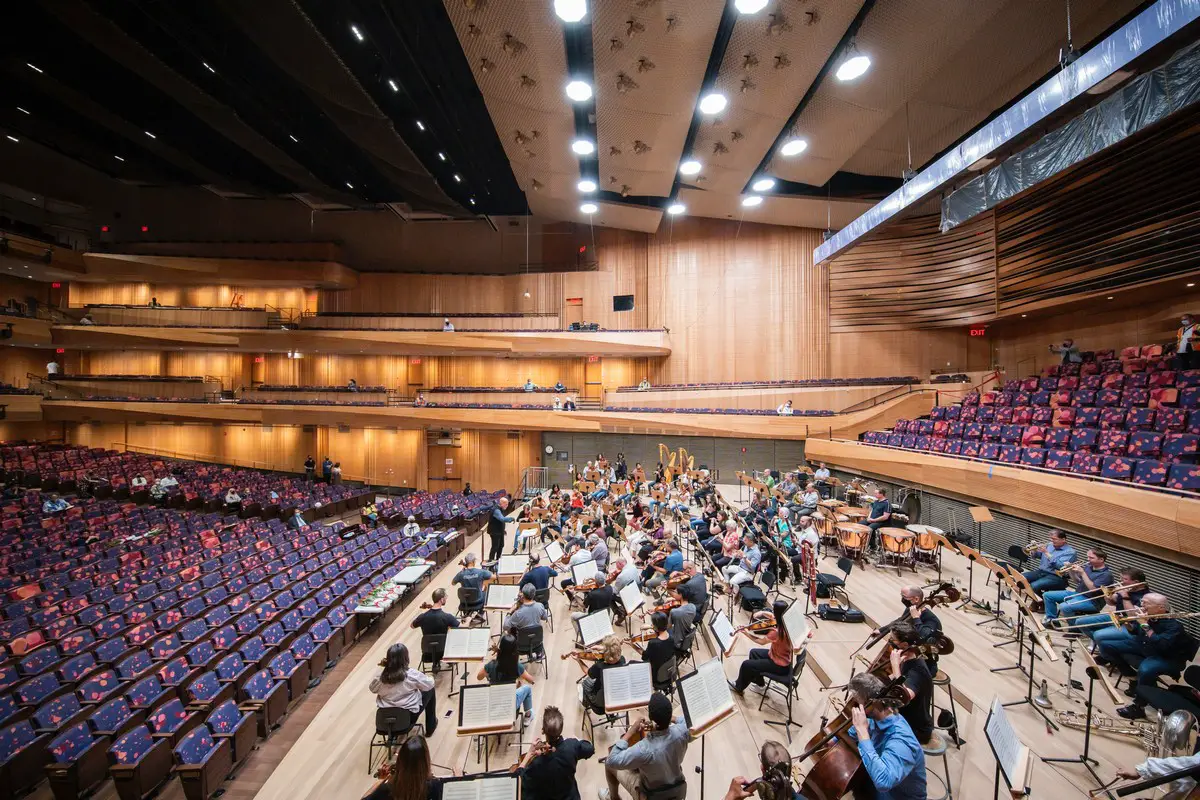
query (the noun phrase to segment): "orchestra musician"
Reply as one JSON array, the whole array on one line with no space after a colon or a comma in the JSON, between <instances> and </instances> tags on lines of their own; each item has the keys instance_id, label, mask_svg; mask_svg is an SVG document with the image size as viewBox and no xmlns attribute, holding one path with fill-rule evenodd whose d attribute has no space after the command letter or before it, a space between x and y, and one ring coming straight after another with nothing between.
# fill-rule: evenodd
<instances>
[{"instance_id":1,"label":"orchestra musician","mask_svg":"<svg viewBox=\"0 0 1200 800\"><path fill-rule=\"evenodd\" d=\"M1125 614L1140 606L1141 600L1149 590L1145 573L1141 569L1125 568L1121 571L1119 587L1109 587L1114 591L1105 591L1106 603L1113 606L1113 613ZM1060 613L1060 621L1064 623L1067 629L1081 632L1090 637L1096 643L1103 640L1108 632L1119 628L1110 616L1101 609L1097 613L1068 619Z\"/></svg>"},{"instance_id":2,"label":"orchestra musician","mask_svg":"<svg viewBox=\"0 0 1200 800\"><path fill-rule=\"evenodd\" d=\"M476 556L473 552L467 552L459 563L463 568L454 577L451 581L452 585L458 585L462 588L469 588L478 589L481 594L478 604L465 608L459 608L460 614L474 613L482 616L484 603L482 595L486 590L487 585L494 579L495 575L488 570L475 568Z\"/></svg>"},{"instance_id":3,"label":"orchestra musician","mask_svg":"<svg viewBox=\"0 0 1200 800\"><path fill-rule=\"evenodd\" d=\"M1040 555L1039 566L1035 569L1025 571L1023 575L1035 592L1040 595L1049 590L1059 590L1067 588L1067 580L1056 572L1075 560L1077 554L1074 548L1067 543L1067 534L1058 528L1050 531L1048 544L1038 545L1032 552Z\"/></svg>"},{"instance_id":4,"label":"orchestra musician","mask_svg":"<svg viewBox=\"0 0 1200 800\"><path fill-rule=\"evenodd\" d=\"M575 658L586 673L579 685L579 697L581 705L589 706L596 714L604 715L603 674L606 669L625 666L626 662L622 652L622 640L617 635L611 635L604 638L600 643L601 658L588 665L582 658ZM571 655L578 655L577 651Z\"/></svg>"},{"instance_id":5,"label":"orchestra musician","mask_svg":"<svg viewBox=\"0 0 1200 800\"><path fill-rule=\"evenodd\" d=\"M548 619L548 612L544 605L535 599L537 591L533 584L523 584L520 589L520 594L515 609L504 618L501 629L506 632L512 632L518 629L541 627L542 622Z\"/></svg>"},{"instance_id":6,"label":"orchestra musician","mask_svg":"<svg viewBox=\"0 0 1200 800\"><path fill-rule=\"evenodd\" d=\"M647 708L649 720L639 719L634 722L619 741L612 747L605 763L607 787L599 791L599 800L619 800L621 787L635 800L658 797L682 797L685 784L683 761L691 737L683 715L672 719L672 702L660 692L654 692Z\"/></svg>"},{"instance_id":7,"label":"orchestra musician","mask_svg":"<svg viewBox=\"0 0 1200 800\"><path fill-rule=\"evenodd\" d=\"M752 582L762 560L762 556L754 535L747 532L742 538L742 549L734 553L738 560L737 564L731 563L723 567L722 571L729 583L735 587L745 583Z\"/></svg>"},{"instance_id":8,"label":"orchestra musician","mask_svg":"<svg viewBox=\"0 0 1200 800\"><path fill-rule=\"evenodd\" d=\"M377 708L399 708L407 710L417 715L424 709L426 736L432 736L437 729L436 698L433 678L418 670L411 668L408 647L402 643L390 645L383 663L381 674L371 681L368 688L376 697Z\"/></svg>"},{"instance_id":9,"label":"orchestra musician","mask_svg":"<svg viewBox=\"0 0 1200 800\"><path fill-rule=\"evenodd\" d=\"M907 697L907 702L898 712L908 723L919 743L928 744L933 736L934 722L931 712L934 692L933 671L925 659L916 653L915 647L923 643L922 636L911 622L905 621L895 624L891 629L888 679L893 680L901 677L904 681L899 690Z\"/></svg>"},{"instance_id":10,"label":"orchestra musician","mask_svg":"<svg viewBox=\"0 0 1200 800\"><path fill-rule=\"evenodd\" d=\"M707 582L704 575L693 561L684 561L682 575L687 576L685 580L677 585L678 593L684 601L695 606L697 616L702 616L707 607L708 599Z\"/></svg>"},{"instance_id":11,"label":"orchestra musician","mask_svg":"<svg viewBox=\"0 0 1200 800\"><path fill-rule=\"evenodd\" d=\"M681 659L686 655L692 635L695 629L698 612L694 603L684 598L680 590L682 586L670 591L670 600L654 610L665 610L668 614L670 638L677 656Z\"/></svg>"},{"instance_id":12,"label":"orchestra musician","mask_svg":"<svg viewBox=\"0 0 1200 800\"><path fill-rule=\"evenodd\" d=\"M509 497L505 496L499 499L497 506L493 508L488 518L487 529L490 540L489 563L498 560L503 551L503 547L507 524L516 521L518 515L509 516L505 515L510 505ZM516 554L519 540L519 531L514 537L512 553Z\"/></svg>"},{"instance_id":13,"label":"orchestra musician","mask_svg":"<svg viewBox=\"0 0 1200 800\"><path fill-rule=\"evenodd\" d=\"M851 710L852 727L849 734L857 740L858 751L864 768L874 787L876 800L926 800L927 794L924 753L907 721L895 711L892 701L879 699L885 694L885 683L878 677L869 673L862 673L852 677L849 682L850 693L856 705ZM872 700L869 713L863 708ZM855 798L860 797L860 792L856 791Z\"/></svg>"},{"instance_id":14,"label":"orchestra musician","mask_svg":"<svg viewBox=\"0 0 1200 800\"><path fill-rule=\"evenodd\" d=\"M1104 604L1103 594L1099 591L1103 587L1113 585L1113 575L1107 564L1107 556L1104 550L1097 548L1088 549L1084 563L1072 563L1063 568L1068 570L1066 577L1074 577L1076 584L1075 592L1068 589L1044 591L1042 595L1045 609L1045 622L1048 623L1059 616L1075 616L1094 613L1100 610Z\"/></svg>"},{"instance_id":15,"label":"orchestra musician","mask_svg":"<svg viewBox=\"0 0 1200 800\"><path fill-rule=\"evenodd\" d=\"M593 560L591 552L576 542L570 542L567 547L568 559L567 564L568 568L576 566L585 562ZM573 578L565 578L560 583L560 588L565 590L569 587L574 586L574 582Z\"/></svg>"},{"instance_id":16,"label":"orchestra musician","mask_svg":"<svg viewBox=\"0 0 1200 800\"><path fill-rule=\"evenodd\" d=\"M642 656L642 662L651 665L651 677L657 677L662 666L676 656L676 650L668 629L670 622L668 615L660 611L655 611L650 618L651 623L655 636L643 645Z\"/></svg>"},{"instance_id":17,"label":"orchestra musician","mask_svg":"<svg viewBox=\"0 0 1200 800\"><path fill-rule=\"evenodd\" d=\"M564 722L562 713L556 706L546 706L543 711L542 724L543 737L536 740L520 762L510 770L521 778L521 795L524 800L581 800L576 774L578 761L592 758L595 752L593 744L587 740L562 737Z\"/></svg>"},{"instance_id":18,"label":"orchestra musician","mask_svg":"<svg viewBox=\"0 0 1200 800\"><path fill-rule=\"evenodd\" d=\"M447 596L445 588L439 588L433 591L431 607L415 618L409 626L413 629L421 629L423 637L444 635L450 628L458 628L460 623L457 617L445 611ZM435 650L430 653L432 660L432 667L435 672L439 669L442 650Z\"/></svg>"},{"instance_id":19,"label":"orchestra musician","mask_svg":"<svg viewBox=\"0 0 1200 800\"><path fill-rule=\"evenodd\" d=\"M787 748L783 743L768 739L763 744L759 754L761 777L751 780L739 775L732 780L724 800L745 800L757 794L763 800L794 800L800 796L796 794L792 780L791 756Z\"/></svg>"},{"instance_id":20,"label":"orchestra musician","mask_svg":"<svg viewBox=\"0 0 1200 800\"><path fill-rule=\"evenodd\" d=\"M522 586L529 584L539 591L548 590L552 578L556 577L558 573L553 567L541 564L541 553L533 553L530 557L529 565L526 572L517 583Z\"/></svg>"},{"instance_id":21,"label":"orchestra musician","mask_svg":"<svg viewBox=\"0 0 1200 800\"><path fill-rule=\"evenodd\" d=\"M432 774L432 763L426 735L417 730L407 737L398 747L398 752L394 763L385 762L376 776L382 779L362 800L442 800L443 779Z\"/></svg>"},{"instance_id":22,"label":"orchestra musician","mask_svg":"<svg viewBox=\"0 0 1200 800\"><path fill-rule=\"evenodd\" d=\"M665 555L661 558L657 558L657 553L651 555L646 566L641 575L644 589L654 592L673 574L682 571L684 561L682 552L677 542L672 539L665 542Z\"/></svg>"},{"instance_id":23,"label":"orchestra musician","mask_svg":"<svg viewBox=\"0 0 1200 800\"><path fill-rule=\"evenodd\" d=\"M534 676L526 669L526 665L519 661L516 637L510 633L506 633L500 637L495 658L482 665L476 676L480 681L486 679L489 684L502 683L516 683L515 710L523 709L525 724L532 722L534 715L532 701L532 686L535 682Z\"/></svg>"},{"instance_id":24,"label":"orchestra musician","mask_svg":"<svg viewBox=\"0 0 1200 800\"><path fill-rule=\"evenodd\" d=\"M1152 757L1131 768L1123 768L1117 771L1117 779L1141 780L1165 776L1173 772L1193 767L1200 766L1200 753L1162 758ZM1197 781L1193 778L1184 777L1174 781L1162 788L1167 792L1161 796L1161 800L1184 800L1194 796L1193 791L1197 786Z\"/></svg>"},{"instance_id":25,"label":"orchestra musician","mask_svg":"<svg viewBox=\"0 0 1200 800\"><path fill-rule=\"evenodd\" d=\"M1099 663L1114 664L1126 674L1137 676L1136 684L1132 684L1126 692L1134 700L1130 705L1117 709L1117 714L1127 719L1141 719L1145 717L1145 700L1137 696L1138 686L1153 687L1161 675L1179 675L1196 654L1200 645L1188 634L1181 620L1164 617L1171 612L1170 600L1164 595L1151 591L1142 597L1139 613L1126 620L1124 626L1118 629L1120 634L1109 634L1098 643Z\"/></svg>"},{"instance_id":26,"label":"orchestra musician","mask_svg":"<svg viewBox=\"0 0 1200 800\"><path fill-rule=\"evenodd\" d=\"M607 569L609 558L609 549L605 537L600 536L598 533L593 532L588 535L586 542L591 554L592 558L596 563L598 571L603 572Z\"/></svg>"},{"instance_id":27,"label":"orchestra musician","mask_svg":"<svg viewBox=\"0 0 1200 800\"><path fill-rule=\"evenodd\" d=\"M578 619L588 614L607 609L614 609L616 598L616 594L612 585L606 583L586 592L583 598L584 611L571 613L572 619Z\"/></svg>"},{"instance_id":28,"label":"orchestra musician","mask_svg":"<svg viewBox=\"0 0 1200 800\"><path fill-rule=\"evenodd\" d=\"M792 670L793 645L783 623L783 616L788 607L788 603L777 599L770 611L764 610L756 612L751 617L752 622L771 620L775 621L775 627L762 636L744 629L740 631L757 644L766 646L751 649L747 659L741 664L736 682L731 686L740 696L751 683L762 687L765 682L763 675L767 673L782 676L786 675Z\"/></svg>"}]
</instances>

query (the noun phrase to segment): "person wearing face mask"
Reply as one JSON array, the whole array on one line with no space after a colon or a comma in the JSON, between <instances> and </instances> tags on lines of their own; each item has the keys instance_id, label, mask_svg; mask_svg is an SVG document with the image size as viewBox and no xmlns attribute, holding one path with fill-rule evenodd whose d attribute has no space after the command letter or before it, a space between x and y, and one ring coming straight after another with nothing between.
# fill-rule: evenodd
<instances>
[{"instance_id":1,"label":"person wearing face mask","mask_svg":"<svg viewBox=\"0 0 1200 800\"><path fill-rule=\"evenodd\" d=\"M1177 342L1176 353L1177 369L1182 370L1196 369L1200 364L1195 348L1196 331L1194 319L1191 314L1184 314L1181 320L1181 326L1177 332Z\"/></svg>"}]
</instances>

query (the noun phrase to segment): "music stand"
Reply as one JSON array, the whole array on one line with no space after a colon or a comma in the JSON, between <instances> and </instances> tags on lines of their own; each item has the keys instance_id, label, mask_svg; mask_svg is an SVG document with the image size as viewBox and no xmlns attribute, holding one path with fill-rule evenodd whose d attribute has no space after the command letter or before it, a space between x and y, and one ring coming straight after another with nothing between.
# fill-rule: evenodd
<instances>
[{"instance_id":1,"label":"music stand","mask_svg":"<svg viewBox=\"0 0 1200 800\"><path fill-rule=\"evenodd\" d=\"M953 544L955 550L968 559L969 563L968 568L968 590L964 599L956 608L961 609L971 605L981 608L980 604L973 599L973 573L975 562L983 557L979 551L972 547L964 543L955 541Z\"/></svg>"},{"instance_id":2,"label":"music stand","mask_svg":"<svg viewBox=\"0 0 1200 800\"><path fill-rule=\"evenodd\" d=\"M1059 730L1059 726L1047 716L1043 709L1034 702L1035 665L1037 640L1036 632L1027 632L1030 661L1028 673L1027 693L1022 699L1001 704L1004 708L1020 705L1027 705L1042 717L1048 727L1054 730Z\"/></svg>"},{"instance_id":3,"label":"music stand","mask_svg":"<svg viewBox=\"0 0 1200 800\"><path fill-rule=\"evenodd\" d=\"M1085 659L1088 663L1085 671L1088 677L1088 688L1085 704L1086 714L1083 749L1079 756L1068 758L1042 758L1042 763L1061 763L1082 764L1102 789L1106 786L1106 782L1099 776L1095 768L1098 764L1097 760L1090 757L1091 725L1094 709L1093 702L1095 685L1097 681L1102 679L1102 672L1086 649L1084 647ZM1115 693L1110 685L1103 679L1106 688L1116 703ZM1112 791L1105 791L1105 794L1112 798Z\"/></svg>"},{"instance_id":4,"label":"music stand","mask_svg":"<svg viewBox=\"0 0 1200 800\"><path fill-rule=\"evenodd\" d=\"M995 562L981 554L979 562L997 577L997 586L995 606L988 618L976 623L976 627L995 622L999 622L1007 627L1011 627L1002 616L1001 609L1001 599L1003 579L1008 574L1005 567Z\"/></svg>"}]
</instances>

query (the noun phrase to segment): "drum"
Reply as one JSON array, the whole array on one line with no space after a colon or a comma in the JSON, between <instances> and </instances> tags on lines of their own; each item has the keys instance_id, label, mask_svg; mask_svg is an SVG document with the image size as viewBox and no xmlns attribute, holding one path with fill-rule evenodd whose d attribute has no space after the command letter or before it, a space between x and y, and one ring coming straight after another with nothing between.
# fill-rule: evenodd
<instances>
[{"instance_id":1,"label":"drum","mask_svg":"<svg viewBox=\"0 0 1200 800\"><path fill-rule=\"evenodd\" d=\"M844 553L859 552L866 546L870 532L870 528L864 525L849 522L837 524L836 529L838 533L839 545Z\"/></svg>"},{"instance_id":2,"label":"drum","mask_svg":"<svg viewBox=\"0 0 1200 800\"><path fill-rule=\"evenodd\" d=\"M892 512L889 520L894 526L905 527L909 524L910 518L905 514L896 512Z\"/></svg>"},{"instance_id":3,"label":"drum","mask_svg":"<svg viewBox=\"0 0 1200 800\"><path fill-rule=\"evenodd\" d=\"M846 502L851 505L856 505L859 501L861 494L859 490L854 488L847 488L845 494Z\"/></svg>"},{"instance_id":4,"label":"drum","mask_svg":"<svg viewBox=\"0 0 1200 800\"><path fill-rule=\"evenodd\" d=\"M848 507L846 508L839 509L839 513L844 515L852 520L867 518L870 514L866 509L857 507Z\"/></svg>"},{"instance_id":5,"label":"drum","mask_svg":"<svg viewBox=\"0 0 1200 800\"><path fill-rule=\"evenodd\" d=\"M916 535L916 549L925 552L933 552L937 546L935 534L944 535L942 530L932 526L917 524L906 525L906 529Z\"/></svg>"},{"instance_id":6,"label":"drum","mask_svg":"<svg viewBox=\"0 0 1200 800\"><path fill-rule=\"evenodd\" d=\"M821 500L818 504L822 507L831 509L835 509L846 504L842 501L834 499L827 499L825 500Z\"/></svg>"},{"instance_id":7,"label":"drum","mask_svg":"<svg viewBox=\"0 0 1200 800\"><path fill-rule=\"evenodd\" d=\"M916 535L902 528L884 527L879 529L883 554L883 560L893 562L898 568L902 565L912 565L913 552L916 542Z\"/></svg>"}]
</instances>

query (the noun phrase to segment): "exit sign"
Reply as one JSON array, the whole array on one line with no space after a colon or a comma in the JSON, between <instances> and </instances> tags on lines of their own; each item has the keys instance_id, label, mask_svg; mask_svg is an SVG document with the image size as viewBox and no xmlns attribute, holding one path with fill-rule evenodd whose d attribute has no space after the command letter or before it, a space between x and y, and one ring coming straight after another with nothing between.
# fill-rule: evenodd
<instances>
[{"instance_id":1,"label":"exit sign","mask_svg":"<svg viewBox=\"0 0 1200 800\"><path fill-rule=\"evenodd\" d=\"M597 363L599 360L599 356L594 355L590 355L589 357L588 355L588 363Z\"/></svg>"},{"instance_id":2,"label":"exit sign","mask_svg":"<svg viewBox=\"0 0 1200 800\"><path fill-rule=\"evenodd\" d=\"M986 335L986 328L971 328L969 331L969 335L972 337L982 337Z\"/></svg>"}]
</instances>

